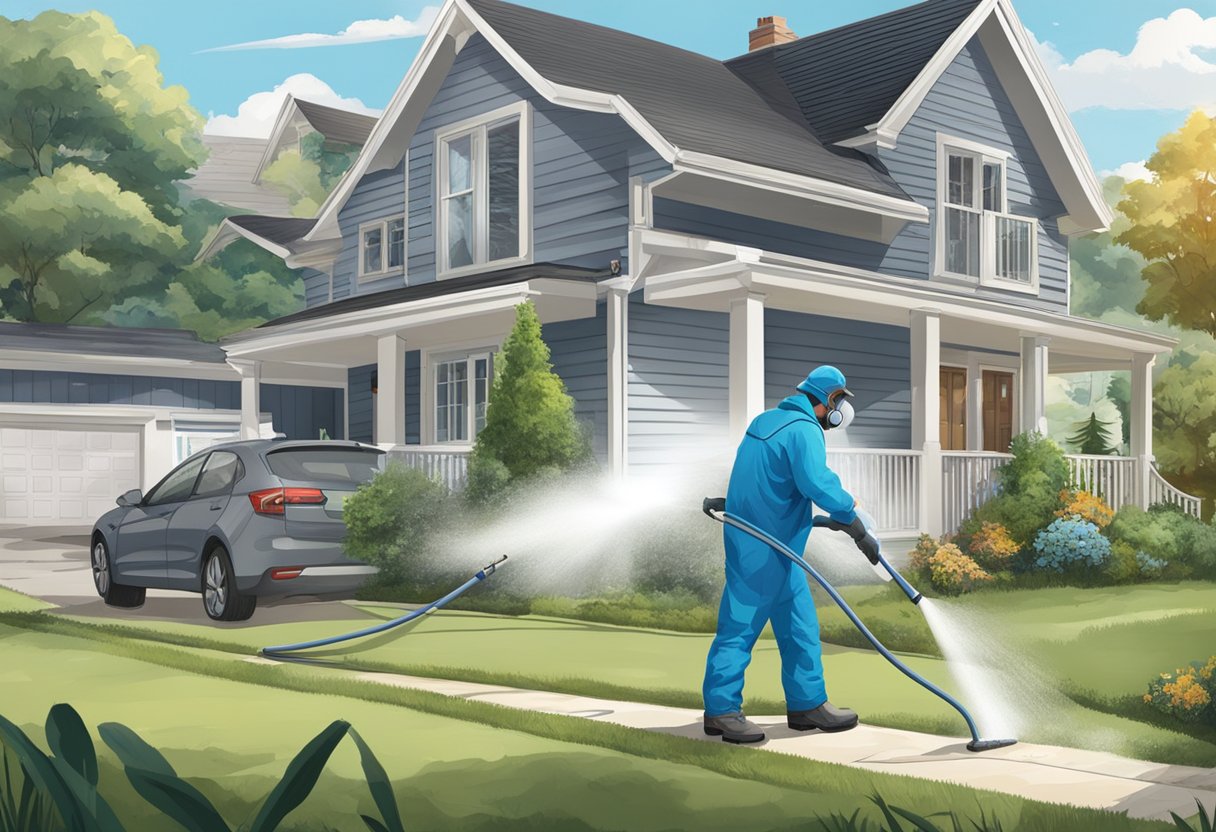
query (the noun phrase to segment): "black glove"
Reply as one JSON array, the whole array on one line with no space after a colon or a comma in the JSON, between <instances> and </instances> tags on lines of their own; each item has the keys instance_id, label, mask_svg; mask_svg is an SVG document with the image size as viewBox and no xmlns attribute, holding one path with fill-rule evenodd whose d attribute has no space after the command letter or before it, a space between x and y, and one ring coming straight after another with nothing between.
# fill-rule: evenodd
<instances>
[{"instance_id":1,"label":"black glove","mask_svg":"<svg viewBox=\"0 0 1216 832\"><path fill-rule=\"evenodd\" d=\"M726 497L720 497L712 498L708 497L703 500L703 512L708 516L713 517L712 512L725 512L726 508Z\"/></svg>"},{"instance_id":2,"label":"black glove","mask_svg":"<svg viewBox=\"0 0 1216 832\"><path fill-rule=\"evenodd\" d=\"M847 525L834 520L826 515L816 515L813 519L813 525L847 533L854 541L862 553L873 566L879 563L880 543L866 528L860 517L856 517L852 523Z\"/></svg>"}]
</instances>

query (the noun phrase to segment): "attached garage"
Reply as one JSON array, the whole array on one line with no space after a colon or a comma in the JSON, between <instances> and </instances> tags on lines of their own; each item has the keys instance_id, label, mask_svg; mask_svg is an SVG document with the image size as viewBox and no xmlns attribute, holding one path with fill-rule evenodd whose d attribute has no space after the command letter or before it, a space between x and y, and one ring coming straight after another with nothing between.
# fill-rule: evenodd
<instances>
[{"instance_id":1,"label":"attached garage","mask_svg":"<svg viewBox=\"0 0 1216 832\"><path fill-rule=\"evenodd\" d=\"M0 426L0 523L89 525L112 507L116 496L141 484L141 433L139 429L97 429L70 427L45 428Z\"/></svg>"}]
</instances>

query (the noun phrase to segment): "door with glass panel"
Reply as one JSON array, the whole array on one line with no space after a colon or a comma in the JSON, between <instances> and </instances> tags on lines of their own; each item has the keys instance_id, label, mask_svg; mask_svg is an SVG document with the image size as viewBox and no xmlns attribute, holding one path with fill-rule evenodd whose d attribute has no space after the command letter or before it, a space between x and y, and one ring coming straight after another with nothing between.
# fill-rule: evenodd
<instances>
[{"instance_id":1,"label":"door with glass panel","mask_svg":"<svg viewBox=\"0 0 1216 832\"><path fill-rule=\"evenodd\" d=\"M441 359L434 364L434 398L435 404L434 443L471 443L485 424L491 380L492 360L490 353L478 353L465 356Z\"/></svg>"}]
</instances>

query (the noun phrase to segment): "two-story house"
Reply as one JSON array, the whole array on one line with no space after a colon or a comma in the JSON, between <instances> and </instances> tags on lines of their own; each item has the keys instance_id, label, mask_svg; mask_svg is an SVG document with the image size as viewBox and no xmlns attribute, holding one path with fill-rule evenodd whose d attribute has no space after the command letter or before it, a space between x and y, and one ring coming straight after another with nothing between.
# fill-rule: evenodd
<instances>
[{"instance_id":1,"label":"two-story house","mask_svg":"<svg viewBox=\"0 0 1216 832\"><path fill-rule=\"evenodd\" d=\"M416 464L455 479L483 421L496 350L512 324L515 304L530 298L538 308L556 369L593 429L597 456L613 472L633 473L727 457L751 416L781 399L814 364L833 363L847 373L859 413L849 430L830 433L832 463L890 534L949 529L980 499L1013 434L1044 428L1046 374L1104 369L1130 370L1133 397L1130 458L1073 458L1115 503L1191 500L1167 486L1152 466L1151 373L1155 358L1173 347L1171 339L1069 315L1069 239L1107 227L1110 217L1086 154L1009 0L933 0L827 32L796 39L780 18L764 18L750 35L748 53L725 62L632 35L494 0L448 0L352 168L314 218L236 217L220 234L250 238L305 270L308 308L223 341L228 363L239 371L243 430L256 433L264 368L344 388L345 437L382 444Z\"/></svg>"}]
</instances>

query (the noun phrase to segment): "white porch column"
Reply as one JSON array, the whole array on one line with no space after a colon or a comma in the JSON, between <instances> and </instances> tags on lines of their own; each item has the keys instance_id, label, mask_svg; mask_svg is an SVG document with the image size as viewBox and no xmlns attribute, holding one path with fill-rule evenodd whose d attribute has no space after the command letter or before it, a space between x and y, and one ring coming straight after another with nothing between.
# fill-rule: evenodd
<instances>
[{"instance_id":1,"label":"white porch column","mask_svg":"<svg viewBox=\"0 0 1216 832\"><path fill-rule=\"evenodd\" d=\"M968 357L966 392L966 450L977 451L983 450L984 436L983 414L984 410L983 391L983 373L979 354L972 352Z\"/></svg>"},{"instance_id":2,"label":"white porch column","mask_svg":"<svg viewBox=\"0 0 1216 832\"><path fill-rule=\"evenodd\" d=\"M377 343L377 393L375 397L376 424L374 442L384 448L405 444L405 364L406 344L396 333L378 337Z\"/></svg>"},{"instance_id":3,"label":"white porch column","mask_svg":"<svg viewBox=\"0 0 1216 832\"><path fill-rule=\"evenodd\" d=\"M729 309L729 350L728 367L730 440L733 444L741 438L752 418L764 410L764 295L749 292L731 301Z\"/></svg>"},{"instance_id":4,"label":"white porch column","mask_svg":"<svg viewBox=\"0 0 1216 832\"><path fill-rule=\"evenodd\" d=\"M626 470L627 436L627 417L628 354L627 347L629 290L622 288L610 288L606 298L607 308L607 365L608 403L608 467L613 476L622 476Z\"/></svg>"},{"instance_id":5,"label":"white porch column","mask_svg":"<svg viewBox=\"0 0 1216 832\"><path fill-rule=\"evenodd\" d=\"M917 309L910 312L912 421L912 450L921 450L920 485L920 527L922 531L936 537L942 533L943 519L943 494L940 434L940 313L934 309Z\"/></svg>"},{"instance_id":6,"label":"white porch column","mask_svg":"<svg viewBox=\"0 0 1216 832\"><path fill-rule=\"evenodd\" d=\"M1152 408L1153 383L1152 371L1157 356L1149 353L1135 353L1132 360L1130 418L1130 453L1137 461L1137 503L1142 508L1147 508L1151 466L1153 461L1153 431Z\"/></svg>"},{"instance_id":7,"label":"white porch column","mask_svg":"<svg viewBox=\"0 0 1216 832\"><path fill-rule=\"evenodd\" d=\"M242 440L257 439L260 435L260 392L261 362L250 360L229 360L228 363L240 374L240 436Z\"/></svg>"},{"instance_id":8,"label":"white porch column","mask_svg":"<svg viewBox=\"0 0 1216 832\"><path fill-rule=\"evenodd\" d=\"M1021 400L1019 432L1037 431L1042 434L1047 435L1046 409L1046 381L1048 373L1048 349L1049 339L1043 336L1023 334L1021 338L1020 383Z\"/></svg>"}]
</instances>

